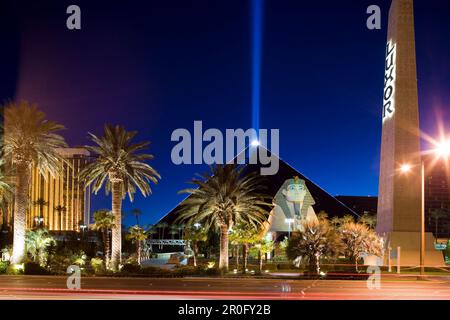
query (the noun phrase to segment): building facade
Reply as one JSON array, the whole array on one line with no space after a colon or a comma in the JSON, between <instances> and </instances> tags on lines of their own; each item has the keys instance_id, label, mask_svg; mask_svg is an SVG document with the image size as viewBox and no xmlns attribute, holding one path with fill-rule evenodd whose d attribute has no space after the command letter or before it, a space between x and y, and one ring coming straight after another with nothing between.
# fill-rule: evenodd
<instances>
[{"instance_id":1,"label":"building facade","mask_svg":"<svg viewBox=\"0 0 450 320\"><path fill-rule=\"evenodd\" d=\"M41 226L51 231L80 231L80 226L88 225L90 220L90 208L91 204L90 191L90 187L85 188L78 178L80 172L90 160L90 155L87 150L79 148L62 148L57 151L64 157L65 161L61 166L60 174L53 178L48 172L45 176L38 172L37 167L32 167L31 172L31 182L29 188L29 203L26 215L26 227L30 229ZM11 203L6 212L6 216L2 216L2 224L10 226L12 222L12 216L13 208Z\"/></svg>"},{"instance_id":2,"label":"building facade","mask_svg":"<svg viewBox=\"0 0 450 320\"><path fill-rule=\"evenodd\" d=\"M449 186L450 180L450 171L446 162L443 159L437 160L432 157L424 157L425 167L425 228L426 232L432 232L436 238L450 238L450 190Z\"/></svg>"}]
</instances>

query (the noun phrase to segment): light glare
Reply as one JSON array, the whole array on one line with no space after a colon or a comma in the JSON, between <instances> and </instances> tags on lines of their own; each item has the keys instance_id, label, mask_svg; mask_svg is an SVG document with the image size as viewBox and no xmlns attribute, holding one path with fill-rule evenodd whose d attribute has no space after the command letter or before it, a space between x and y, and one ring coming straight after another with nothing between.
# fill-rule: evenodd
<instances>
[{"instance_id":1,"label":"light glare","mask_svg":"<svg viewBox=\"0 0 450 320\"><path fill-rule=\"evenodd\" d=\"M407 173L411 171L411 165L407 164L403 164L400 168L400 171L403 173Z\"/></svg>"}]
</instances>

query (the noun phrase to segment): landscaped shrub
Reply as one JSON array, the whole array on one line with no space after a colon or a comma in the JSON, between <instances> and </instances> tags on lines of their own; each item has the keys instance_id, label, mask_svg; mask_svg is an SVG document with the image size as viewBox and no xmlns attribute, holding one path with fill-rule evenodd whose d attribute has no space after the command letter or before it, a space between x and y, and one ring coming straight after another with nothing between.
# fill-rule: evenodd
<instances>
[{"instance_id":1,"label":"landscaped shrub","mask_svg":"<svg viewBox=\"0 0 450 320\"><path fill-rule=\"evenodd\" d=\"M49 261L48 269L53 273L56 274L66 274L66 273L68 266L72 265L72 261L71 256L57 255L53 255Z\"/></svg>"},{"instance_id":2,"label":"landscaped shrub","mask_svg":"<svg viewBox=\"0 0 450 320\"><path fill-rule=\"evenodd\" d=\"M96 274L98 274L104 272L105 268L103 261L103 259L96 257L97 258L92 258L90 262L92 268Z\"/></svg>"},{"instance_id":3,"label":"landscaped shrub","mask_svg":"<svg viewBox=\"0 0 450 320\"><path fill-rule=\"evenodd\" d=\"M6 273L7 269L8 269L9 263L7 262L0 261L0 274L2 274Z\"/></svg>"}]
</instances>

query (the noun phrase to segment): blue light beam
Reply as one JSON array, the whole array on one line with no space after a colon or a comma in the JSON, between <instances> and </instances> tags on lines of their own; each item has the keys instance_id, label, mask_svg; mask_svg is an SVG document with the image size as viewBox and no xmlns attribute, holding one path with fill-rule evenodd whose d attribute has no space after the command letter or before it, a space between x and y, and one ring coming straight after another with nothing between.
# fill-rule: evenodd
<instances>
[{"instance_id":1,"label":"blue light beam","mask_svg":"<svg viewBox=\"0 0 450 320\"><path fill-rule=\"evenodd\" d=\"M252 92L251 102L252 104L252 126L257 132L260 128L260 110L261 88L261 76L262 54L262 45L263 23L263 12L264 0L251 0L251 23L252 45L252 72L251 70Z\"/></svg>"}]
</instances>

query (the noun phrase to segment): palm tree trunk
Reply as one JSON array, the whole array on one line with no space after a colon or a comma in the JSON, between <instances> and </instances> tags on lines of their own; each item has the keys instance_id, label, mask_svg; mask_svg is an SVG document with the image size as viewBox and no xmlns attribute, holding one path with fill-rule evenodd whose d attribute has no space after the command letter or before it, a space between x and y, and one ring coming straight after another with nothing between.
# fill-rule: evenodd
<instances>
[{"instance_id":1,"label":"palm tree trunk","mask_svg":"<svg viewBox=\"0 0 450 320\"><path fill-rule=\"evenodd\" d=\"M111 264L113 271L118 271L121 260L121 248L122 244L121 223L122 193L122 180L113 179L111 182L112 186L112 212L115 218L114 226L112 229L112 243Z\"/></svg>"},{"instance_id":2,"label":"palm tree trunk","mask_svg":"<svg viewBox=\"0 0 450 320\"><path fill-rule=\"evenodd\" d=\"M30 164L26 162L22 161L17 164L17 170L15 194L14 209L14 217L13 252L11 262L13 264L21 263L25 257L25 241L26 219L26 212L28 201L28 190L30 178Z\"/></svg>"},{"instance_id":3,"label":"palm tree trunk","mask_svg":"<svg viewBox=\"0 0 450 320\"><path fill-rule=\"evenodd\" d=\"M103 238L104 252L105 264L106 268L109 268L110 266L110 247L109 234L108 229L103 229L102 236L103 234Z\"/></svg>"},{"instance_id":4,"label":"palm tree trunk","mask_svg":"<svg viewBox=\"0 0 450 320\"><path fill-rule=\"evenodd\" d=\"M258 252L258 273L261 274L262 272L262 256L261 249L259 249Z\"/></svg>"},{"instance_id":5,"label":"palm tree trunk","mask_svg":"<svg viewBox=\"0 0 450 320\"><path fill-rule=\"evenodd\" d=\"M227 226L223 226L219 229L221 230L220 237L220 250L219 269L220 269L226 272L228 271L228 262L229 258L228 251L228 228Z\"/></svg>"},{"instance_id":6,"label":"palm tree trunk","mask_svg":"<svg viewBox=\"0 0 450 320\"><path fill-rule=\"evenodd\" d=\"M240 269L239 268L239 247L237 244L235 251L236 249L236 270Z\"/></svg>"},{"instance_id":7,"label":"palm tree trunk","mask_svg":"<svg viewBox=\"0 0 450 320\"><path fill-rule=\"evenodd\" d=\"M193 257L194 267L197 267L197 254L198 250L197 243L196 241L193 241Z\"/></svg>"},{"instance_id":8,"label":"palm tree trunk","mask_svg":"<svg viewBox=\"0 0 450 320\"><path fill-rule=\"evenodd\" d=\"M140 240L136 240L136 244L137 256L137 262L140 266L141 262L141 242Z\"/></svg>"},{"instance_id":9,"label":"palm tree trunk","mask_svg":"<svg viewBox=\"0 0 450 320\"><path fill-rule=\"evenodd\" d=\"M243 273L245 274L247 269L248 263L248 246L247 244L243 244Z\"/></svg>"}]
</instances>

